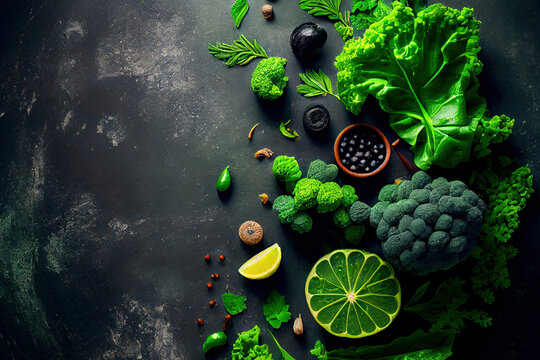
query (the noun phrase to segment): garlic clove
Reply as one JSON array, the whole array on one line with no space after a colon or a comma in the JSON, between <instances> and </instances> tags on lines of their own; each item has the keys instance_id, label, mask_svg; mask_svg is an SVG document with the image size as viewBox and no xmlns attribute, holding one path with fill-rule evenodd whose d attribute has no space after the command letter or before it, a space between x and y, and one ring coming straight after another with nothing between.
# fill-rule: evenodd
<instances>
[{"instance_id":1,"label":"garlic clove","mask_svg":"<svg viewBox=\"0 0 540 360\"><path fill-rule=\"evenodd\" d=\"M299 315L295 320L293 326L293 331L296 335L300 335L303 334L304 329L303 328L303 323L301 318L301 314L299 314Z\"/></svg>"}]
</instances>

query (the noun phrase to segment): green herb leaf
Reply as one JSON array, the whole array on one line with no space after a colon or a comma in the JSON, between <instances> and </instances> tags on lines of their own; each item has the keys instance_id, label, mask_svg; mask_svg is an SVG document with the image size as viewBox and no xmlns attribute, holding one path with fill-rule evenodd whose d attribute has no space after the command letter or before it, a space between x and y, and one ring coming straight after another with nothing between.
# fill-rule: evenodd
<instances>
[{"instance_id":1,"label":"green herb leaf","mask_svg":"<svg viewBox=\"0 0 540 360\"><path fill-rule=\"evenodd\" d=\"M339 96L333 93L332 84L330 78L319 69L318 73L313 70L309 69L304 73L300 73L299 75L304 84L298 85L297 88L297 92L304 95L306 97L312 97L321 95L325 96L329 94L335 97L339 100Z\"/></svg>"},{"instance_id":2,"label":"green herb leaf","mask_svg":"<svg viewBox=\"0 0 540 360\"><path fill-rule=\"evenodd\" d=\"M291 313L288 311L290 306L285 303L285 297L281 295L275 290L273 290L263 306L263 312L266 319L273 328L278 329L280 328L282 323L288 322L291 318Z\"/></svg>"},{"instance_id":3,"label":"green herb leaf","mask_svg":"<svg viewBox=\"0 0 540 360\"><path fill-rule=\"evenodd\" d=\"M299 137L299 135L296 131L289 128L287 126L290 122L291 120L286 121L288 122L282 123L280 124L279 129L282 135L283 135L288 138L293 139L296 141L298 141Z\"/></svg>"},{"instance_id":4,"label":"green herb leaf","mask_svg":"<svg viewBox=\"0 0 540 360\"><path fill-rule=\"evenodd\" d=\"M234 20L237 29L238 28L239 28L242 21L249 9L249 5L247 1L248 0L236 0L231 9L231 14Z\"/></svg>"},{"instance_id":5,"label":"green herb leaf","mask_svg":"<svg viewBox=\"0 0 540 360\"><path fill-rule=\"evenodd\" d=\"M244 35L240 35L239 39L234 41L233 44L217 43L214 45L208 43L209 53L221 61L225 61L228 66L243 65L247 64L256 58L268 58L265 50L258 44L255 39L251 44Z\"/></svg>"},{"instance_id":6,"label":"green herb leaf","mask_svg":"<svg viewBox=\"0 0 540 360\"><path fill-rule=\"evenodd\" d=\"M430 284L430 281L428 281L422 285L417 289L415 293L404 306L404 308L408 308L409 307L421 299L427 290Z\"/></svg>"},{"instance_id":7,"label":"green herb leaf","mask_svg":"<svg viewBox=\"0 0 540 360\"><path fill-rule=\"evenodd\" d=\"M247 307L245 303L246 297L237 295L230 293L223 293L222 298L223 304L228 313L232 315L236 315L244 311Z\"/></svg>"},{"instance_id":8,"label":"green herb leaf","mask_svg":"<svg viewBox=\"0 0 540 360\"><path fill-rule=\"evenodd\" d=\"M299 4L300 8L306 11L313 16L326 16L330 19L339 21L335 24L335 28L345 41L352 37L353 31L350 21L350 13L346 11L345 18L340 12L341 0L301 0Z\"/></svg>"},{"instance_id":9,"label":"green herb leaf","mask_svg":"<svg viewBox=\"0 0 540 360\"><path fill-rule=\"evenodd\" d=\"M269 330L269 332L277 346L280 351L282 355L282 359L285 360L295 360L291 355L287 353L279 343L272 333Z\"/></svg>"}]
</instances>

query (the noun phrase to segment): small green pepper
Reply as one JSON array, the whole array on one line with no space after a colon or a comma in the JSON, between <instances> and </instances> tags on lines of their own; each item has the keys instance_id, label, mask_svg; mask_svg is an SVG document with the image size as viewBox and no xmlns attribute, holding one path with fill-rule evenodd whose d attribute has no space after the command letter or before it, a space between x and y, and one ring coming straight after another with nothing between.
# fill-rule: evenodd
<instances>
[{"instance_id":1,"label":"small green pepper","mask_svg":"<svg viewBox=\"0 0 540 360\"><path fill-rule=\"evenodd\" d=\"M229 189L231 183L231 179L230 174L228 169L229 167L228 165L223 171L219 178L218 179L216 186L218 191L223 192L224 192Z\"/></svg>"},{"instance_id":2,"label":"small green pepper","mask_svg":"<svg viewBox=\"0 0 540 360\"><path fill-rule=\"evenodd\" d=\"M227 335L222 331L211 334L211 335L208 336L203 345L202 349L205 354L211 349L215 347L217 347L225 345L227 341Z\"/></svg>"}]
</instances>

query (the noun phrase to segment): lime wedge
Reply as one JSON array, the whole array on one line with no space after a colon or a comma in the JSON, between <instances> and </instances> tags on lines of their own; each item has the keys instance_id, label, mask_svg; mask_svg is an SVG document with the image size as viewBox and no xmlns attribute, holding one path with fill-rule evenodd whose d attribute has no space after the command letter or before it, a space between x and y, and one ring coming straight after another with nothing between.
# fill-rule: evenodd
<instances>
[{"instance_id":1,"label":"lime wedge","mask_svg":"<svg viewBox=\"0 0 540 360\"><path fill-rule=\"evenodd\" d=\"M275 273L280 264L282 256L281 249L277 243L258 253L242 265L238 270L241 275L249 279L264 279Z\"/></svg>"},{"instance_id":2,"label":"lime wedge","mask_svg":"<svg viewBox=\"0 0 540 360\"><path fill-rule=\"evenodd\" d=\"M331 334L342 337L355 338L365 337L376 333L386 328L391 323L398 313L401 305L401 291L399 283L395 276L392 266L374 254L354 249L340 249L326 255L319 260L312 269L307 278L305 288L306 299L311 312L318 323Z\"/></svg>"}]
</instances>

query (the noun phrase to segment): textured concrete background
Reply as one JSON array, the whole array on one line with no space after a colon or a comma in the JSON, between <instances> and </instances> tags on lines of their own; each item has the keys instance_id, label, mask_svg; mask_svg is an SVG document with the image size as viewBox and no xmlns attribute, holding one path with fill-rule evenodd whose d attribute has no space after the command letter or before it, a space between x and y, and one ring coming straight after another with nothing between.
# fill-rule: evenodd
<instances>
[{"instance_id":1,"label":"textured concrete background","mask_svg":"<svg viewBox=\"0 0 540 360\"><path fill-rule=\"evenodd\" d=\"M333 61L343 44L330 22L312 17L298 8L296 1L274 0L275 19L266 22L258 12L265 0L250 0L251 8L238 31L228 13L233 1L127 0L123 1L5 0L0 3L0 345L0 359L204 359L199 349L205 337L220 328L225 311L221 305L209 310L207 301L218 298L227 285L232 292L247 296L248 310L235 318L228 346L212 358L223 359L230 351L236 333L258 325L263 329L262 340L277 354L262 314L262 303L274 287L287 296L293 315L304 314L305 337L293 338L290 322L274 334L296 359L308 359L308 349L321 337L330 347L381 343L412 331L410 319L403 313L386 332L358 341L336 339L324 333L309 314L304 297L304 280L315 261L330 248L344 245L335 232L322 221L315 235L300 237L280 226L274 214L259 204L257 195L265 191L275 198L282 191L271 175L271 162L254 160L253 152L267 146L279 154L295 155L304 169L315 158L332 161L331 143L340 130L354 121L376 123L392 141L395 137L374 103L370 103L356 120L334 99L319 99L332 113L331 132L326 138L316 140L304 133L300 117L310 100L296 94L297 73L305 67L320 67L335 80ZM540 112L539 67L540 51L537 1L446 1L446 5L475 7L477 19L482 20L482 90L493 113L505 113L518 119L511 141L499 151L512 153L522 164L529 163L535 175L540 173L537 139L540 134L537 119ZM493 308L494 326L481 332L472 326L456 340L456 358L503 359L527 358L537 347L539 267L538 195L533 196L514 241L521 253L511 266L513 286L500 294ZM241 33L258 40L270 55L288 58L287 73L291 79L283 98L273 105L261 104L252 93L248 82L256 63L230 69L207 53L207 42L232 42ZM329 39L315 64L298 64L287 42L293 27L314 20L327 28ZM246 281L235 270L254 253L277 241L283 249L283 264L275 276L263 282ZM395 156L386 170L375 179L361 182L343 179L355 185L362 200L371 201L381 185L407 173ZM238 225L249 218L260 222L266 232L262 247L243 247L236 236ZM221 199L215 192L215 179L226 165L230 165L234 187ZM290 142L278 133L278 123L289 118L301 136L300 142ZM206 264L202 256L225 254L226 262ZM209 292L205 285L213 271L223 276ZM251 143L246 139L250 127L261 122ZM199 328L194 321L203 316L206 325ZM404 286L404 295L413 290Z\"/></svg>"}]
</instances>

